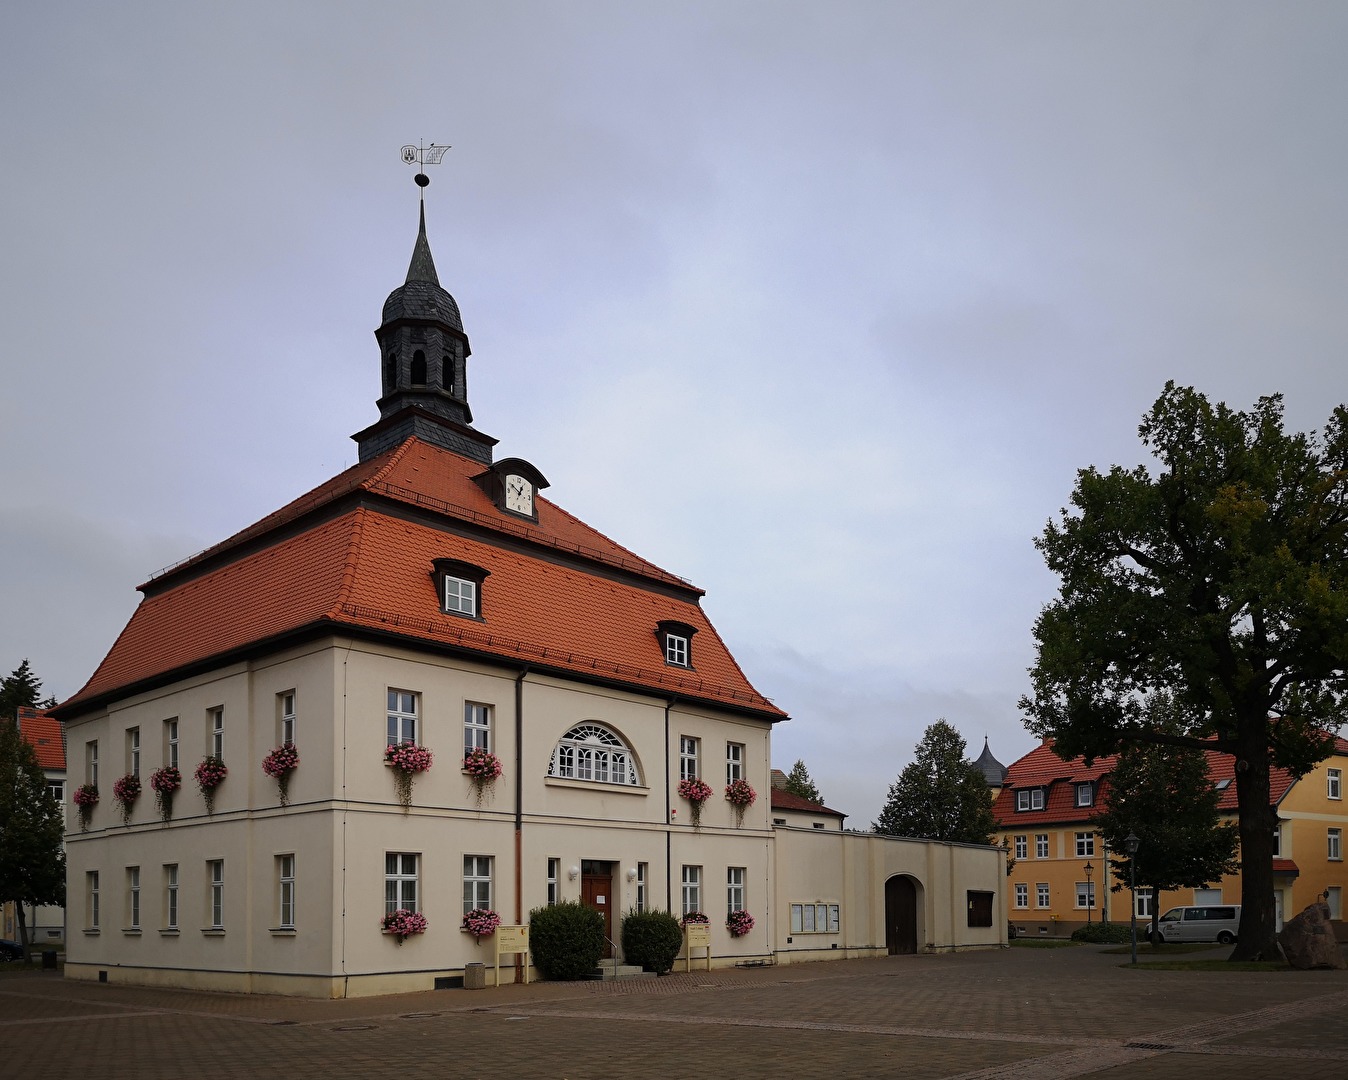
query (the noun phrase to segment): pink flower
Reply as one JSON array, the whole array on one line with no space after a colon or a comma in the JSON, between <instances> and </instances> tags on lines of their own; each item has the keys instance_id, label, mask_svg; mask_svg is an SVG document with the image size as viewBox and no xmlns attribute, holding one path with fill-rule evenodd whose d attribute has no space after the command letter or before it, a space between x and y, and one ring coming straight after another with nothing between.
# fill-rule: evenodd
<instances>
[{"instance_id":1,"label":"pink flower","mask_svg":"<svg viewBox=\"0 0 1348 1080\"><path fill-rule=\"evenodd\" d=\"M746 780L740 779L734 781L725 788L725 798L737 807L746 807L752 805L756 800L756 792Z\"/></svg>"},{"instance_id":2,"label":"pink flower","mask_svg":"<svg viewBox=\"0 0 1348 1080\"><path fill-rule=\"evenodd\" d=\"M387 746L384 753L384 763L400 771L408 774L424 772L430 769L433 759L432 752L427 748L411 743L400 743Z\"/></svg>"},{"instance_id":3,"label":"pink flower","mask_svg":"<svg viewBox=\"0 0 1348 1080\"><path fill-rule=\"evenodd\" d=\"M161 795L173 793L180 789L182 782L181 774L177 766L166 766L154 771L150 778L150 786L156 793Z\"/></svg>"},{"instance_id":4,"label":"pink flower","mask_svg":"<svg viewBox=\"0 0 1348 1080\"><path fill-rule=\"evenodd\" d=\"M299 765L299 757L297 749L294 744L287 743L273 749L265 756L262 765L264 772L272 778L279 779L294 770Z\"/></svg>"},{"instance_id":5,"label":"pink flower","mask_svg":"<svg viewBox=\"0 0 1348 1080\"><path fill-rule=\"evenodd\" d=\"M466 771L476 780L484 782L494 780L502 775L503 769L501 762L495 755L482 748L475 748L465 756L462 767Z\"/></svg>"},{"instance_id":6,"label":"pink flower","mask_svg":"<svg viewBox=\"0 0 1348 1080\"><path fill-rule=\"evenodd\" d=\"M700 804L711 798L713 791L709 784L697 778L688 778L680 781L678 788L678 794L683 798L694 804Z\"/></svg>"},{"instance_id":7,"label":"pink flower","mask_svg":"<svg viewBox=\"0 0 1348 1080\"><path fill-rule=\"evenodd\" d=\"M490 909L474 909L464 914L461 929L472 934L477 938L481 938L493 934L501 922L498 913Z\"/></svg>"}]
</instances>

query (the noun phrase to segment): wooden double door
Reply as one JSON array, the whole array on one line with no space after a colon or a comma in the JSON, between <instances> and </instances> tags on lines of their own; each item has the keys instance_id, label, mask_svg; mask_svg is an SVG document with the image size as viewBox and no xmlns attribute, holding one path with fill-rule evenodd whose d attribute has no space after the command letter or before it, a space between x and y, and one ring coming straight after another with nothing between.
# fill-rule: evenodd
<instances>
[{"instance_id":1,"label":"wooden double door","mask_svg":"<svg viewBox=\"0 0 1348 1080\"><path fill-rule=\"evenodd\" d=\"M582 860L581 902L600 912L604 919L604 935L606 939L604 957L609 958L613 957L614 925L613 909L616 903L613 893L613 863L595 860Z\"/></svg>"},{"instance_id":2,"label":"wooden double door","mask_svg":"<svg viewBox=\"0 0 1348 1080\"><path fill-rule=\"evenodd\" d=\"M900 874L887 880L885 886L885 910L886 944L888 954L916 954L918 945L917 910L917 892L914 879Z\"/></svg>"}]
</instances>

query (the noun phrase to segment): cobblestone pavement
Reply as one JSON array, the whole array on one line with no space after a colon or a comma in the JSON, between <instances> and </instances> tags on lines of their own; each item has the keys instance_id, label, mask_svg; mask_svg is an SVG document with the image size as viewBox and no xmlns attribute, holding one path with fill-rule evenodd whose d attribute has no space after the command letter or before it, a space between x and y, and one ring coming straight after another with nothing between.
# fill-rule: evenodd
<instances>
[{"instance_id":1,"label":"cobblestone pavement","mask_svg":"<svg viewBox=\"0 0 1348 1080\"><path fill-rule=\"evenodd\" d=\"M48 972L0 976L0 1076L93 1080L381 1077L411 1078L554 1077L570 1080L666 1076L795 1078L904 1077L937 1080L1189 1079L1215 1070L1225 1080L1295 1076L1300 1080L1348 1077L1348 972L1235 972L1128 970L1120 960L1089 946L1054 950L1017 949L943 956L900 957L693 974L618 984L539 984L328 1001L187 992L116 985L66 981Z\"/></svg>"}]
</instances>

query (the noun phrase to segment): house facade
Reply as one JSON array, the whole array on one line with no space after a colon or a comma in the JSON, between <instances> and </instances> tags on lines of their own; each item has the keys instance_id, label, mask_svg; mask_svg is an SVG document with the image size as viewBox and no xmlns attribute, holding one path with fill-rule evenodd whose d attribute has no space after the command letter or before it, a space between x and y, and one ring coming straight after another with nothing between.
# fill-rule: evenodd
<instances>
[{"instance_id":1,"label":"house facade","mask_svg":"<svg viewBox=\"0 0 1348 1080\"><path fill-rule=\"evenodd\" d=\"M993 804L1000 842L1005 842L1014 861L1008 881L1009 918L1020 934L1031 936L1065 936L1089 921L1127 922L1131 916L1128 882L1113 877L1109 869L1110 852L1092 823L1117 757L1099 758L1089 768L1081 758L1063 761L1046 742L1008 767ZM1273 868L1278 926L1318 898L1325 897L1342 936L1343 898L1348 879L1343 860L1343 841L1348 832L1348 812L1343 803L1344 776L1348 774L1348 741L1339 739L1332 755L1298 781L1283 769L1271 769L1271 799L1279 819ZM1235 873L1202 888L1167 891L1158 900L1162 912L1176 906L1241 903L1241 877ZM1209 777L1219 791L1219 811L1234 822L1237 808L1233 757L1207 751ZM1149 889L1138 888L1136 918L1150 921L1153 899Z\"/></svg>"},{"instance_id":2,"label":"house facade","mask_svg":"<svg viewBox=\"0 0 1348 1080\"><path fill-rule=\"evenodd\" d=\"M455 299L439 285L423 213L407 278L387 299L378 331L379 420L356 435L359 464L232 537L144 582L142 603L88 683L55 711L66 722L73 781L98 791L98 803L69 807L68 977L330 997L448 986L470 963L493 960L492 943L460 928L470 912L493 911L505 925L526 924L530 910L562 900L581 900L603 913L610 952L619 955L621 913L654 907L709 916L715 966L939 948L996 947L1004 938L1002 853L774 826L769 786L771 732L787 716L748 681L701 607L702 590L630 552L542 496L550 482L527 460L495 456L495 440L474 428L467 390L469 344ZM399 935L384 924L399 912L414 912L426 925ZM753 915L753 929L733 936L725 919L738 910Z\"/></svg>"},{"instance_id":3,"label":"house facade","mask_svg":"<svg viewBox=\"0 0 1348 1080\"><path fill-rule=\"evenodd\" d=\"M64 803L66 792L66 757L62 724L44 711L26 706L19 706L16 717L21 737L32 746L50 791L59 803ZM65 940L65 908L58 905L25 905L23 914L30 941L34 948L58 946ZM0 937L12 940L19 940L18 912L14 903L8 902L0 906Z\"/></svg>"}]
</instances>

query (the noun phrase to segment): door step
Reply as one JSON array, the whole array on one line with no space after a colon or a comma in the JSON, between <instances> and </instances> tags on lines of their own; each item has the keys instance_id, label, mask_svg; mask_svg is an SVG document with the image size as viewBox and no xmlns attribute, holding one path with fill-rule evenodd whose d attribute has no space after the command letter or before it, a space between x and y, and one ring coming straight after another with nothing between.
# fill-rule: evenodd
<instances>
[{"instance_id":1,"label":"door step","mask_svg":"<svg viewBox=\"0 0 1348 1080\"><path fill-rule=\"evenodd\" d=\"M640 966L624 965L613 959L600 960L599 967L588 978L594 980L603 980L653 978L657 977L654 972L646 972Z\"/></svg>"}]
</instances>

